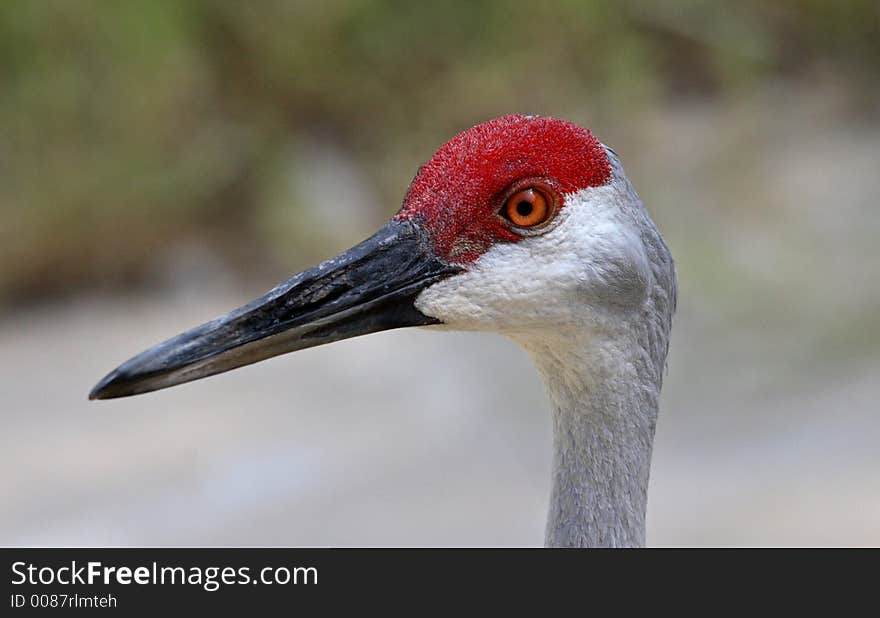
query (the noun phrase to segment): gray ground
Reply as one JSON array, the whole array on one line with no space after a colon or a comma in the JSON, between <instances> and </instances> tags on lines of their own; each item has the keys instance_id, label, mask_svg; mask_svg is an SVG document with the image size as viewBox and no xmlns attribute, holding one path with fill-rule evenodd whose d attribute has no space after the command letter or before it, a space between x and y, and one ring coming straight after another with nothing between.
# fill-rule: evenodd
<instances>
[{"instance_id":1,"label":"gray ground","mask_svg":"<svg viewBox=\"0 0 880 618\"><path fill-rule=\"evenodd\" d=\"M184 296L161 300L92 298L73 307L46 310L1 325L0 346L20 352L15 359L4 356L4 439L0 485L0 544L531 545L540 544L549 477L549 421L540 386L523 353L502 338L489 335L404 331L376 335L296 354L201 382L139 398L88 403L85 392L109 364L177 329L230 307L236 299ZM689 328L686 314L679 321L656 446L651 488L649 541L653 544L880 544L880 505L876 363L799 386L794 396L785 385L765 385L753 358L736 373L713 379L703 366L717 362L698 345L713 334ZM705 376L697 385L687 379L697 371Z\"/></svg>"},{"instance_id":2,"label":"gray ground","mask_svg":"<svg viewBox=\"0 0 880 618\"><path fill-rule=\"evenodd\" d=\"M0 317L0 423L0 545L540 545L549 486L549 418L542 388L523 353L501 337L411 330L379 334L283 357L208 380L130 400L86 402L87 390L108 370L140 349L242 303L260 288L242 290L218 277L199 277L199 269L177 273L159 294L95 297L10 312ZM642 143L627 144L627 133L610 137L655 215L678 260L682 290L655 448L649 507L650 545L880 545L880 252L875 239L880 235L880 128L832 121L834 100L789 107L787 95L776 100L747 101L726 110L679 110L632 129Z\"/></svg>"}]
</instances>

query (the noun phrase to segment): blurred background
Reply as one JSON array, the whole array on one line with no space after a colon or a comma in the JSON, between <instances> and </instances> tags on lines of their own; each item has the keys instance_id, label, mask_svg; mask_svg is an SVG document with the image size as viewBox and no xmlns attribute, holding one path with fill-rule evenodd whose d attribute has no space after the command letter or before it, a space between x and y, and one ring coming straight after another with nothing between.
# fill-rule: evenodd
<instances>
[{"instance_id":1,"label":"blurred background","mask_svg":"<svg viewBox=\"0 0 880 618\"><path fill-rule=\"evenodd\" d=\"M156 0L149 2L3 2L0 18L0 545L541 545L549 490L550 423L542 387L523 352L499 336L404 330L369 336L280 358L210 379L134 399L88 403L85 395L101 376L137 351L243 303L289 275L357 243L395 212L418 165L450 136L483 120L513 112L559 116L583 124L616 149L677 259L680 293L652 467L648 540L651 545L879 545L880 531L880 4L873 0L533 2L263 1Z\"/></svg>"}]
</instances>

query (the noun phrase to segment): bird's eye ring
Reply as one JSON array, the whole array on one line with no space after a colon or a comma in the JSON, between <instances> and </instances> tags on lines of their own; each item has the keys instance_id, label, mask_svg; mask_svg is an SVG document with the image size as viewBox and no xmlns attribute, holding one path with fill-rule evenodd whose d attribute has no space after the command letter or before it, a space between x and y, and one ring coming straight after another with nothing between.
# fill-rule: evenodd
<instances>
[{"instance_id":1,"label":"bird's eye ring","mask_svg":"<svg viewBox=\"0 0 880 618\"><path fill-rule=\"evenodd\" d=\"M539 228L548 222L555 213L554 200L544 189L534 186L527 186L515 192L507 198L499 213L502 217L515 226L524 229L532 229Z\"/></svg>"}]
</instances>

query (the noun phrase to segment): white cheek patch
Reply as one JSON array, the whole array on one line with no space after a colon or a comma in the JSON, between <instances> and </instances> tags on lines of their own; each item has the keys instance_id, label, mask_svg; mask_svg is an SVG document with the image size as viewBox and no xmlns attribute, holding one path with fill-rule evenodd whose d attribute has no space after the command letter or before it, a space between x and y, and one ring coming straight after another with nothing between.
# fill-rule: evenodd
<instances>
[{"instance_id":1,"label":"white cheek patch","mask_svg":"<svg viewBox=\"0 0 880 618\"><path fill-rule=\"evenodd\" d=\"M596 304L611 302L618 304L639 303L650 277L650 269L637 233L628 223L618 201L624 198L612 182L604 187L591 188L566 196L566 205L558 215L558 221L549 232L514 243L501 243L493 246L462 273L441 281L424 290L416 299L415 306L422 313L440 320L451 327L466 330L539 330L553 326L574 325L586 319Z\"/></svg>"}]
</instances>

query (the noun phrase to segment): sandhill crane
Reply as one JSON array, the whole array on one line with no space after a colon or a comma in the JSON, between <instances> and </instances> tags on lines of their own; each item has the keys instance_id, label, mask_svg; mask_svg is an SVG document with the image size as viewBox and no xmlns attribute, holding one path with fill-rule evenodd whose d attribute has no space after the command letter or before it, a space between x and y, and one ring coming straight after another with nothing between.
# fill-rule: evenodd
<instances>
[{"instance_id":1,"label":"sandhill crane","mask_svg":"<svg viewBox=\"0 0 880 618\"><path fill-rule=\"evenodd\" d=\"M585 129L563 120L514 114L486 122L461 133L441 147L417 173L397 214L373 236L342 254L290 278L253 302L140 353L106 376L90 393L92 399L113 398L147 392L206 377L277 355L382 330L411 326L498 332L513 339L527 351L540 372L551 400L553 431L552 491L545 540L547 547L643 546L650 460L677 286L673 260L664 242L627 177L617 155Z\"/></svg>"}]
</instances>

